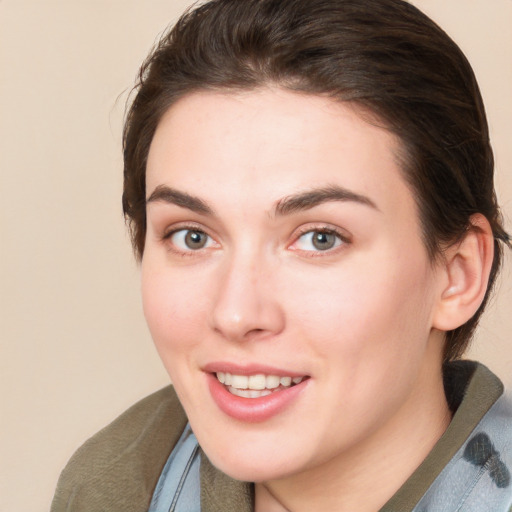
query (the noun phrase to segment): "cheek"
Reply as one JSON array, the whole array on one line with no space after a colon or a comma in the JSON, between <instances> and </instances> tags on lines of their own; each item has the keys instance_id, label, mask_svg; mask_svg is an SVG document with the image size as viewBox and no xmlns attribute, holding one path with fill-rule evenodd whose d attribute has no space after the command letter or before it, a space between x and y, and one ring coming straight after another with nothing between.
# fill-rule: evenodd
<instances>
[{"instance_id":1,"label":"cheek","mask_svg":"<svg viewBox=\"0 0 512 512\"><path fill-rule=\"evenodd\" d=\"M428 262L409 267L402 265L395 254L378 261L359 261L357 265L347 265L347 269L339 269L329 272L329 279L304 280L302 284L304 290L302 294L288 293L293 304L295 323L316 346L316 350L326 357L338 356L355 364L363 357L367 362L372 359L394 359L398 352L415 349L410 339L418 339L419 345L428 338L431 300L429 296L430 283ZM397 263L385 265L385 261Z\"/></svg>"},{"instance_id":2,"label":"cheek","mask_svg":"<svg viewBox=\"0 0 512 512\"><path fill-rule=\"evenodd\" d=\"M198 293L198 288L191 283L181 283L178 277L161 272L154 272L143 267L142 272L142 297L144 314L153 339L157 349L165 363L169 359L169 355L193 346L200 337L197 334L198 325L197 318L204 316L203 306Z\"/></svg>"}]
</instances>

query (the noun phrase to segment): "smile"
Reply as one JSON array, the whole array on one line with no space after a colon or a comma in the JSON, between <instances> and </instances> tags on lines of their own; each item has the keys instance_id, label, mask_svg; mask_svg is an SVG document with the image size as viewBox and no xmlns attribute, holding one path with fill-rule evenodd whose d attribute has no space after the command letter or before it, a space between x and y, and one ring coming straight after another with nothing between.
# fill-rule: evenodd
<instances>
[{"instance_id":1,"label":"smile","mask_svg":"<svg viewBox=\"0 0 512 512\"><path fill-rule=\"evenodd\" d=\"M209 389L212 399L224 414L239 421L252 423L266 421L280 414L298 400L311 386L311 376L294 373L289 374L287 370L268 367L256 364L243 366L220 362L208 364L203 369L206 375Z\"/></svg>"},{"instance_id":2,"label":"smile","mask_svg":"<svg viewBox=\"0 0 512 512\"><path fill-rule=\"evenodd\" d=\"M298 384L303 381L306 377L295 377L259 374L251 375L238 375L225 372L217 372L215 375L218 381L225 386L230 393L237 396L245 398L258 398L270 395L272 393L286 389Z\"/></svg>"}]
</instances>

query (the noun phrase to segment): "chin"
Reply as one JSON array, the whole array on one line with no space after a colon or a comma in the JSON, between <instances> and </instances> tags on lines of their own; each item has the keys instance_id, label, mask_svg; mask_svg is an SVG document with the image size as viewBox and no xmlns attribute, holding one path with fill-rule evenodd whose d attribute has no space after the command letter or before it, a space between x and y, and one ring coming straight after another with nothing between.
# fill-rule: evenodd
<instances>
[{"instance_id":1,"label":"chin","mask_svg":"<svg viewBox=\"0 0 512 512\"><path fill-rule=\"evenodd\" d=\"M235 442L229 446L218 444L209 447L209 442L202 446L205 453L212 464L218 469L232 478L240 481L253 482L261 482L279 479L300 472L305 461L294 460L294 455L298 454L297 449L277 451L274 443L268 443L264 446L247 442Z\"/></svg>"}]
</instances>

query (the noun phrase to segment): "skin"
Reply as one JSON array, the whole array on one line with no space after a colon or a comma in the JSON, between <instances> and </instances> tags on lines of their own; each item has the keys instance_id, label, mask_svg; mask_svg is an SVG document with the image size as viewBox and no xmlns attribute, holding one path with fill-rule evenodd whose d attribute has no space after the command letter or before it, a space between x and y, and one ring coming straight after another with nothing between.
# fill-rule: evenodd
<instances>
[{"instance_id":1,"label":"skin","mask_svg":"<svg viewBox=\"0 0 512 512\"><path fill-rule=\"evenodd\" d=\"M256 482L256 511L374 511L384 504L413 472L445 430L451 418L443 392L441 372L443 332L435 327L442 316L443 293L450 287L450 277L444 265L430 261L422 241L416 205L398 164L399 143L390 133L365 121L355 107L327 99L269 88L243 93L196 92L178 101L162 118L152 142L147 165L148 229L142 264L142 287L145 316L157 348L202 447L215 466L236 479ZM209 392L207 365L217 361L274 366L309 378L301 393L280 413L260 422L237 421L220 410ZM345 196L279 209L289 197L333 189L346 191ZM335 242L331 249L319 250L310 240L314 231L328 231ZM186 229L202 232L203 248L186 246Z\"/></svg>"}]
</instances>

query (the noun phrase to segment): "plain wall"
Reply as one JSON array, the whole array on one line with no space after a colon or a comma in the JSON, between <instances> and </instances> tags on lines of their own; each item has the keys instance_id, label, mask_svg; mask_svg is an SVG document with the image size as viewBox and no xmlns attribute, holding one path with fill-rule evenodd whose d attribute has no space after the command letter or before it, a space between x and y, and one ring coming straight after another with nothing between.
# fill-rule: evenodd
<instances>
[{"instance_id":1,"label":"plain wall","mask_svg":"<svg viewBox=\"0 0 512 512\"><path fill-rule=\"evenodd\" d=\"M0 266L1 312L0 512L47 511L59 473L76 447L138 399L169 382L145 327L140 301L138 268L133 259L121 212L122 167L121 132L124 103L139 66L158 35L185 8L189 0L0 0ZM486 100L496 156L498 193L511 231L512 205L512 0L415 0L459 43L473 64ZM512 354L509 334L512 329L512 290L509 263L504 272L499 293L486 317L470 356L485 362L512 387Z\"/></svg>"}]
</instances>

